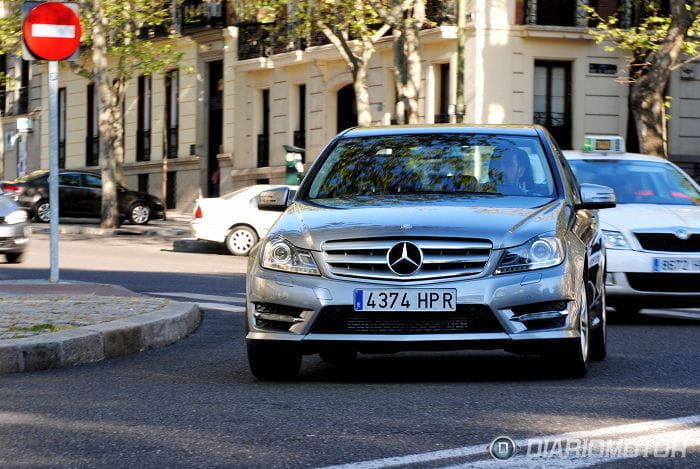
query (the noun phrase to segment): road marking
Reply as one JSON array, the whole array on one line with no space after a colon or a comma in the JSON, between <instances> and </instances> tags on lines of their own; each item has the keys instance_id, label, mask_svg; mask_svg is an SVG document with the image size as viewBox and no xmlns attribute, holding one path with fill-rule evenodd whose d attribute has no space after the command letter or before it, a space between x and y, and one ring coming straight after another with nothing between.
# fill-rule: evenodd
<instances>
[{"instance_id":1,"label":"road marking","mask_svg":"<svg viewBox=\"0 0 700 469\"><path fill-rule=\"evenodd\" d=\"M147 292L147 294L152 295L164 296L179 297L211 301L226 303L232 303L245 304L245 295L241 293L240 296L225 296L211 295L183 292Z\"/></svg>"},{"instance_id":2,"label":"road marking","mask_svg":"<svg viewBox=\"0 0 700 469\"><path fill-rule=\"evenodd\" d=\"M375 469L407 465L477 455L488 455L487 449L490 442L476 445L396 457L392 457L323 467L323 469ZM646 432L653 432L677 426L690 426L700 423L700 414L664 420L647 421L620 425L591 430L573 432L530 438L545 440L578 439L590 438L599 439L607 436L622 435ZM547 466L556 461L566 462L567 461L550 458L532 458L537 462L536 466L541 467L544 460ZM508 462L492 460L489 455L487 460L483 461L483 464L492 462L506 464ZM518 446L526 445L528 439L516 440ZM475 461L464 466L469 467L479 461ZM568 467L585 467L585 463L578 466L565 466ZM689 428L678 432L689 433ZM693 435L696 440L699 436Z\"/></svg>"}]
</instances>

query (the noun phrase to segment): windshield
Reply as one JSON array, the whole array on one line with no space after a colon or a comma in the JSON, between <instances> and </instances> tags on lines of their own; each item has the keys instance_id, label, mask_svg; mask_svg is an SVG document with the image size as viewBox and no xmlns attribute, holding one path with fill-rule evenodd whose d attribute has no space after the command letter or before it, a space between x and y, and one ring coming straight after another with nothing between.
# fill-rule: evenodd
<instances>
[{"instance_id":1,"label":"windshield","mask_svg":"<svg viewBox=\"0 0 700 469\"><path fill-rule=\"evenodd\" d=\"M317 172L309 190L309 199L320 199L411 194L480 194L552 197L554 193L554 182L539 140L534 137L501 136L470 134L446 134L380 136L344 139L339 142Z\"/></svg>"},{"instance_id":2,"label":"windshield","mask_svg":"<svg viewBox=\"0 0 700 469\"><path fill-rule=\"evenodd\" d=\"M687 175L667 163L650 161L582 159L584 160L568 160L579 183L590 183L608 186L615 190L618 204L640 203L645 204L690 205L700 205L700 194Z\"/></svg>"},{"instance_id":3,"label":"windshield","mask_svg":"<svg viewBox=\"0 0 700 469\"><path fill-rule=\"evenodd\" d=\"M30 182L36 179L46 176L49 172L42 170L38 171L35 171L31 173L22 176L15 179L16 182L24 182L22 183Z\"/></svg>"}]
</instances>

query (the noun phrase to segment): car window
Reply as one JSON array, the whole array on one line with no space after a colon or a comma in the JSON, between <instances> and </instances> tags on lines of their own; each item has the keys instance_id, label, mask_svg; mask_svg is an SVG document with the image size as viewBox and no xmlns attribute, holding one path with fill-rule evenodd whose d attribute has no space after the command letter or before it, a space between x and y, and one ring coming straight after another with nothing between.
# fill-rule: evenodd
<instances>
[{"instance_id":1,"label":"car window","mask_svg":"<svg viewBox=\"0 0 700 469\"><path fill-rule=\"evenodd\" d=\"M552 197L554 193L554 182L539 139L534 137L484 135L480 134L442 134L396 135L342 139L325 160L310 185L309 194L310 199L340 198L362 196L416 194L428 193L467 194L477 193L545 197Z\"/></svg>"},{"instance_id":2,"label":"car window","mask_svg":"<svg viewBox=\"0 0 700 469\"><path fill-rule=\"evenodd\" d=\"M569 161L579 181L609 186L615 190L618 204L634 203L655 204L692 205L700 205L700 193L691 181L689 177L673 166L662 162L630 160L575 159Z\"/></svg>"},{"instance_id":3,"label":"car window","mask_svg":"<svg viewBox=\"0 0 700 469\"><path fill-rule=\"evenodd\" d=\"M17 178L14 180L17 182L21 182L26 183L34 181L38 179L44 178L48 176L48 172L43 170L39 170L41 171L35 171L33 172Z\"/></svg>"},{"instance_id":4,"label":"car window","mask_svg":"<svg viewBox=\"0 0 700 469\"><path fill-rule=\"evenodd\" d=\"M99 176L90 174L84 174L83 176L84 186L94 188L102 188L101 179Z\"/></svg>"},{"instance_id":5,"label":"car window","mask_svg":"<svg viewBox=\"0 0 700 469\"><path fill-rule=\"evenodd\" d=\"M64 173L59 175L59 185L65 186L80 187L81 185L81 175L76 173Z\"/></svg>"}]
</instances>

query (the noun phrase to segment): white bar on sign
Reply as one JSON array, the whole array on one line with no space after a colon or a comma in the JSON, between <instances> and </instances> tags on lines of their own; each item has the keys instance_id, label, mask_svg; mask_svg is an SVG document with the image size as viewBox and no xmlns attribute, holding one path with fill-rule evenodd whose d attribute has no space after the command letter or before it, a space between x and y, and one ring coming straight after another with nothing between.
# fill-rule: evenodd
<instances>
[{"instance_id":1,"label":"white bar on sign","mask_svg":"<svg viewBox=\"0 0 700 469\"><path fill-rule=\"evenodd\" d=\"M32 24L32 37L66 38L71 39L75 37L75 26L73 25L40 24Z\"/></svg>"}]
</instances>

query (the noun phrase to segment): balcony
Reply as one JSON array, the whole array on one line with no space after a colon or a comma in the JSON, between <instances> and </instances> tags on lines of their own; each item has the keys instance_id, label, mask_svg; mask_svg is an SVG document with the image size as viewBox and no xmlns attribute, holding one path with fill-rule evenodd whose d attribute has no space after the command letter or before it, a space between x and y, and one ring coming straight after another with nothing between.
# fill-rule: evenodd
<instances>
[{"instance_id":1,"label":"balcony","mask_svg":"<svg viewBox=\"0 0 700 469\"><path fill-rule=\"evenodd\" d=\"M428 21L427 28L443 25L457 25L457 14L456 16L457 2L454 0L428 0L425 5L426 11L426 17Z\"/></svg>"},{"instance_id":2,"label":"balcony","mask_svg":"<svg viewBox=\"0 0 700 469\"><path fill-rule=\"evenodd\" d=\"M527 0L525 10L525 23L529 25L552 26L574 27L579 26L585 26L587 22L584 12L579 12L579 0Z\"/></svg>"},{"instance_id":3,"label":"balcony","mask_svg":"<svg viewBox=\"0 0 700 469\"><path fill-rule=\"evenodd\" d=\"M174 15L170 18L161 24L153 25L146 25L142 27L139 36L142 39L153 39L167 36L172 33L186 35L211 29L227 27L227 10L225 1L197 0L183 0L174 10Z\"/></svg>"}]
</instances>

